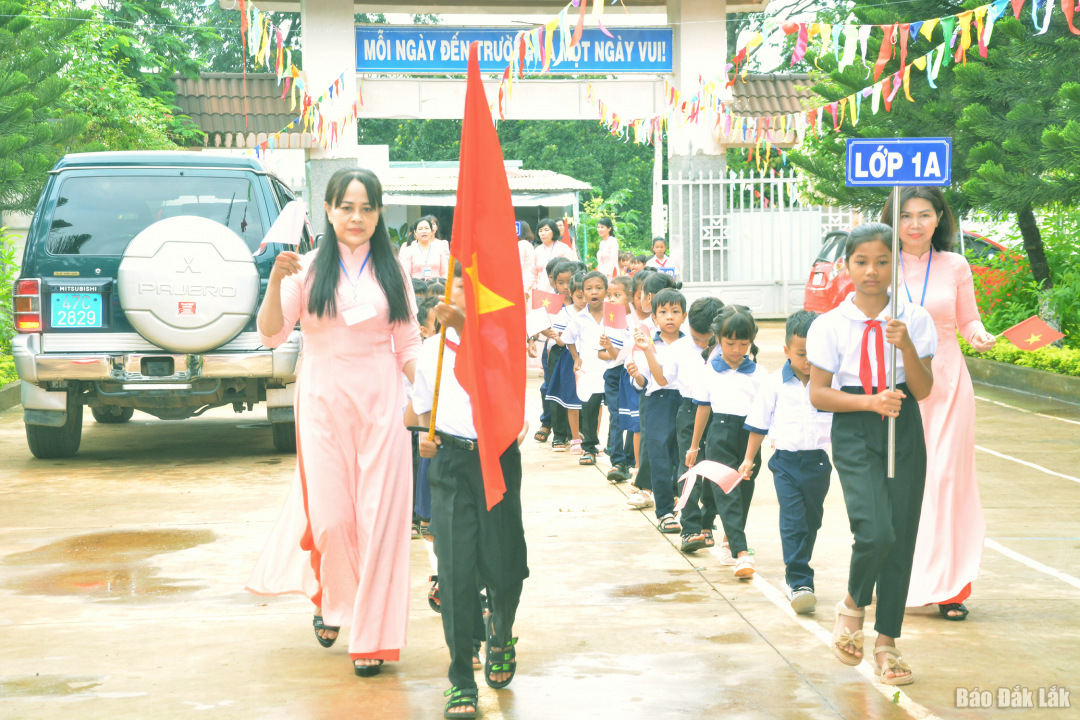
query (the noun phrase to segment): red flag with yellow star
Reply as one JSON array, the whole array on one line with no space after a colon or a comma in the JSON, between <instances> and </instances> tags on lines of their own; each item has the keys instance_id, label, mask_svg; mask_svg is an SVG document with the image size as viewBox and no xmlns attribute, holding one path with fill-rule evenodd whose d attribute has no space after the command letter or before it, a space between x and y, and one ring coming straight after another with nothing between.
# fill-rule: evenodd
<instances>
[{"instance_id":1,"label":"red flag with yellow star","mask_svg":"<svg viewBox=\"0 0 1080 720\"><path fill-rule=\"evenodd\" d=\"M1001 334L1017 347L1023 350L1034 351L1052 343L1065 336L1061 333L1055 330L1035 315L1005 331Z\"/></svg>"},{"instance_id":2,"label":"red flag with yellow star","mask_svg":"<svg viewBox=\"0 0 1080 720\"><path fill-rule=\"evenodd\" d=\"M470 397L477 436L488 511L500 502L506 490L499 457L516 439L523 426L525 411L526 349L525 306L513 207L501 149L480 76L477 42L470 46L467 89L460 147L459 179L450 254L461 262L466 300L464 331L456 359L455 376Z\"/></svg>"}]
</instances>

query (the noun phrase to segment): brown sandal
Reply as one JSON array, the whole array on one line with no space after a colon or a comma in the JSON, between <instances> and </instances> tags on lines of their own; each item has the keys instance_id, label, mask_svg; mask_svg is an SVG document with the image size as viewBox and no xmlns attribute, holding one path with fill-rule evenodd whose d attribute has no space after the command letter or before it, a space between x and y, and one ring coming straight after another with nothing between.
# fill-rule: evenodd
<instances>
[{"instance_id":1,"label":"brown sandal","mask_svg":"<svg viewBox=\"0 0 1080 720\"><path fill-rule=\"evenodd\" d=\"M851 645L861 651L864 643L864 635L862 630L850 631L842 627L840 617L842 615L850 617L865 618L865 610L859 609L854 610L847 607L842 599L835 608L835 625L832 637L832 649L834 654L843 663L850 666L858 666L862 661L862 657L856 656L842 649L847 645Z\"/></svg>"}]
</instances>

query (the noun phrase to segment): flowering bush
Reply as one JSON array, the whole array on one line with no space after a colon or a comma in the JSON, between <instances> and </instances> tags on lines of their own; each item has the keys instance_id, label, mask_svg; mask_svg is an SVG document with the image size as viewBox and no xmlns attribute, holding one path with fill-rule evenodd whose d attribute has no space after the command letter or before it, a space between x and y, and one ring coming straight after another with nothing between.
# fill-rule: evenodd
<instances>
[{"instance_id":1,"label":"flowering bush","mask_svg":"<svg viewBox=\"0 0 1080 720\"><path fill-rule=\"evenodd\" d=\"M960 346L964 355L983 359L987 359L1071 376L1080 377L1080 349L1047 347L1034 351L1021 350L1004 338L1000 338L993 349L986 353L978 353L960 337Z\"/></svg>"}]
</instances>

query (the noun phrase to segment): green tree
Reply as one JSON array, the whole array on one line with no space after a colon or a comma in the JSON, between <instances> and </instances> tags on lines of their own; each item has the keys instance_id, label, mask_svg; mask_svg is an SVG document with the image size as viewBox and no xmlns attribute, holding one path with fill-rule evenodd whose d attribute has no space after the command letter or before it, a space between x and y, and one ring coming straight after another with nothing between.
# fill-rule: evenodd
<instances>
[{"instance_id":1,"label":"green tree","mask_svg":"<svg viewBox=\"0 0 1080 720\"><path fill-rule=\"evenodd\" d=\"M1052 204L1074 205L1080 198L1077 170L1080 163L1080 127L1077 123L1078 97L1074 69L1080 58L1080 44L1068 30L1061 14L1056 12L1046 35L1034 36L1026 15L1022 24L1007 13L996 24L987 59L981 59L974 41L967 54L967 66L959 65L947 54L933 90L927 82L924 71L912 70L910 103L901 91L893 101L892 112L871 113L865 100L857 127L846 122L839 134L830 130L821 137L811 137L804 146L788 155L808 179L808 193L816 199L875 210L883 206L888 190L844 187L845 138L852 137L897 137L942 136L955 138L951 188L945 189L951 208L961 216L973 209L996 215L1015 214L1035 281L1045 288L1053 284L1035 213ZM870 39L867 65L858 60L841 72L833 52L821 57L807 52L806 65L822 67L824 74L814 90L828 101L839 100L865 87L881 44L881 33L876 31ZM952 14L981 4L971 0L963 5L935 0L916 0L903 6L879 7L862 2L852 9L857 23L875 24L915 21ZM920 36L908 46L908 61L940 45L945 39L939 25L929 42ZM899 69L899 57L891 59L883 76Z\"/></svg>"},{"instance_id":2,"label":"green tree","mask_svg":"<svg viewBox=\"0 0 1080 720\"><path fill-rule=\"evenodd\" d=\"M59 74L71 61L71 55L63 49L66 40L90 14L85 11L75 11L63 19L31 17L24 2L7 0L0 2L0 211L32 212L50 168L64 151L64 146L83 130L87 119L73 114L57 119L50 116L50 112L69 85Z\"/></svg>"}]
</instances>

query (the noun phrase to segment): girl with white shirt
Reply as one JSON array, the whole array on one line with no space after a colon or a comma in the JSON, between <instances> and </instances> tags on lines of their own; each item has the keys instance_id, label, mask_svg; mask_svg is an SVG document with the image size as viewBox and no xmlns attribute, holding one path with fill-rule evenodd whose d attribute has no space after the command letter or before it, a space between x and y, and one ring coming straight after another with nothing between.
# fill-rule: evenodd
<instances>
[{"instance_id":1,"label":"girl with white shirt","mask_svg":"<svg viewBox=\"0 0 1080 720\"><path fill-rule=\"evenodd\" d=\"M717 342L714 350L708 351L706 366L692 382L694 403L698 406L691 446L686 457L686 466L693 467L697 462L706 423L711 420L705 448L705 458L737 470L743 462L751 433L743 427L760 386L768 378L768 372L756 362L757 348L754 344L758 328L749 310L744 306L731 305L724 308L716 317L711 328ZM761 462L760 451L756 454L751 472L728 494L715 483L705 483L713 494L716 510L723 524L725 535L720 561L726 565L734 565L734 576L741 579L752 577L754 573L753 560L746 543L745 526ZM713 517L704 516L702 526L711 528Z\"/></svg>"},{"instance_id":2,"label":"girl with white shirt","mask_svg":"<svg viewBox=\"0 0 1080 720\"><path fill-rule=\"evenodd\" d=\"M673 259L667 255L667 243L665 237L658 236L653 239L652 244L653 256L646 261L645 267L654 269L658 272L669 275L674 280L678 279L679 271L677 266Z\"/></svg>"},{"instance_id":3,"label":"girl with white shirt","mask_svg":"<svg viewBox=\"0 0 1080 720\"><path fill-rule=\"evenodd\" d=\"M927 457L923 426L918 402L929 396L933 386L932 362L939 336L928 311L898 296L896 318L890 317L891 245L892 227L879 223L866 223L853 229L846 240L845 266L856 289L837 308L815 320L807 335L807 356L810 362L810 402L819 410L833 413L831 436L834 463L840 479L854 540L846 596L836 607L833 652L845 665L859 665L863 658L863 618L877 588L875 627L878 633L873 658L880 682L890 685L911 684L914 674L895 648L895 640L901 632L924 491ZM896 477L887 477L888 427L885 417L895 418ZM887 390L886 343L896 346L896 391Z\"/></svg>"}]
</instances>

